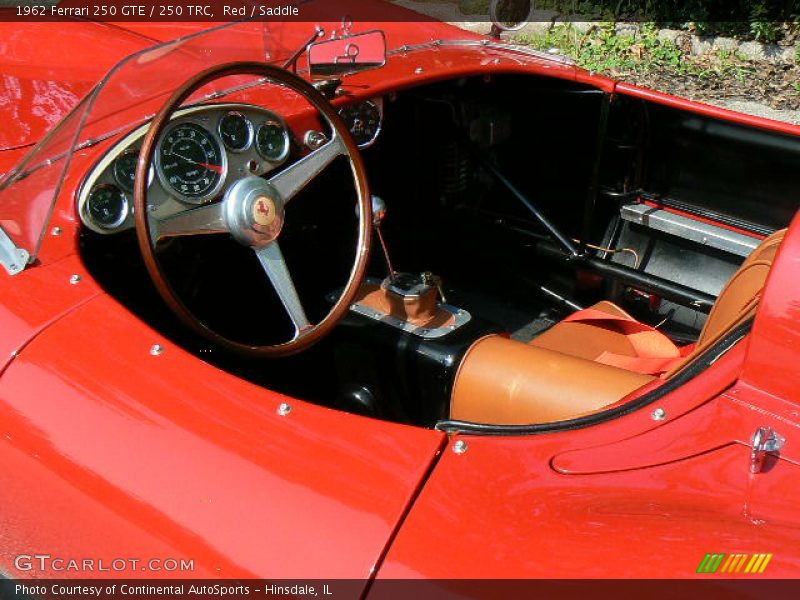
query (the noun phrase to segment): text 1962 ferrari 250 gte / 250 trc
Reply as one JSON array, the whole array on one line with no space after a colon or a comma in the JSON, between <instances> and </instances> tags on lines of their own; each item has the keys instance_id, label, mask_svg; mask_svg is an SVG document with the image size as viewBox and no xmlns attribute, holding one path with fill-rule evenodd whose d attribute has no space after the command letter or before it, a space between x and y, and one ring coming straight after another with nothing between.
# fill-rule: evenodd
<instances>
[{"instance_id":1,"label":"text 1962 ferrari 250 gte / 250 trc","mask_svg":"<svg viewBox=\"0 0 800 600\"><path fill-rule=\"evenodd\" d=\"M591 74L567 62L431 21L340 24L348 3L325 2L318 22L243 22L213 26L75 23L19 25L2 39L7 56L0 124L4 176L0 187L0 570L7 577L79 576L16 557L40 551L54 557L178 557L192 560L192 577L248 578L709 577L700 566L707 554L761 556L752 577L800 575L800 430L800 229L791 225L800 189L800 138L795 127L705 106ZM74 106L44 135L64 94L75 96ZM64 51L55 59L36 50L55 43ZM114 576L143 576L125 568Z\"/></svg>"}]
</instances>

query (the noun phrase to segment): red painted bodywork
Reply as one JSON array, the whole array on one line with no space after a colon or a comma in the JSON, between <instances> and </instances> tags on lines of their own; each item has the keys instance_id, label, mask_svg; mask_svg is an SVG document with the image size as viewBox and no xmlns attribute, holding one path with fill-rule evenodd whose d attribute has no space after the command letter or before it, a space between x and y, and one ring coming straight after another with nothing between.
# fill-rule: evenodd
<instances>
[{"instance_id":1,"label":"red painted bodywork","mask_svg":"<svg viewBox=\"0 0 800 600\"><path fill-rule=\"evenodd\" d=\"M75 195L85 173L114 139L76 155L59 198L36 264L16 277L0 274L0 573L30 577L13 566L17 554L46 552L54 556L187 558L195 560L194 577L372 577L485 577L691 577L706 552L769 552L775 555L765 576L800 576L800 516L796 504L800 467L800 391L795 369L800 360L800 305L796 283L800 277L800 232L791 229L766 288L752 334L710 368L658 403L669 417L657 423L651 417L652 406L594 427L542 435L505 437L455 436L469 444L466 454L456 454L444 433L372 420L323 408L249 384L196 358L167 341L101 290L82 266L78 253ZM348 78L341 103L457 76L511 72L568 79L725 119L797 134L799 129L646 91L539 58L478 46L427 48L393 55L385 68ZM76 45L62 73L35 72L32 62L27 86L36 81L60 81L75 94L130 48L123 44L98 57L94 48ZM749 439L757 426L772 425L788 440L785 453L767 473L748 474ZM463 39L478 37L442 24L384 23L390 49L440 38ZM31 131L3 130L5 147L31 145L44 131L46 123L18 104L10 108ZM149 33L144 25L120 35L133 48L147 38L166 39L169 33L162 24ZM25 31L32 48L51 39L59 24L40 24ZM286 46L291 48L308 35L308 23L285 24ZM302 135L311 117L284 107L292 126ZM27 215L22 200L15 218L24 226ZM79 576L77 572L38 572L34 575ZM286 417L276 411L282 401L293 407ZM157 357L148 351L159 343L167 350Z\"/></svg>"}]
</instances>

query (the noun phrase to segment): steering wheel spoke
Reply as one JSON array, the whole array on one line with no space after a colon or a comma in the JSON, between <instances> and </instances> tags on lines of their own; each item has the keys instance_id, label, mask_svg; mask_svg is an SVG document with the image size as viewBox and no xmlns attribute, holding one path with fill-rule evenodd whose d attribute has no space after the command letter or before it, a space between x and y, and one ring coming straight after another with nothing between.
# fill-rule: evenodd
<instances>
[{"instance_id":1,"label":"steering wheel spoke","mask_svg":"<svg viewBox=\"0 0 800 600\"><path fill-rule=\"evenodd\" d=\"M313 328L306 315L278 243L276 241L262 248L255 249L256 254L289 316L295 328L295 335L293 339L297 339Z\"/></svg>"},{"instance_id":2,"label":"steering wheel spoke","mask_svg":"<svg viewBox=\"0 0 800 600\"><path fill-rule=\"evenodd\" d=\"M230 232L223 214L223 206L221 202L211 204L187 210L166 218L160 219L151 218L151 233L155 241L167 238L194 235L217 234Z\"/></svg>"},{"instance_id":3,"label":"steering wheel spoke","mask_svg":"<svg viewBox=\"0 0 800 600\"><path fill-rule=\"evenodd\" d=\"M347 150L339 135L334 134L332 139L270 179L269 183L277 190L285 205L310 182L338 157L347 154Z\"/></svg>"}]
</instances>

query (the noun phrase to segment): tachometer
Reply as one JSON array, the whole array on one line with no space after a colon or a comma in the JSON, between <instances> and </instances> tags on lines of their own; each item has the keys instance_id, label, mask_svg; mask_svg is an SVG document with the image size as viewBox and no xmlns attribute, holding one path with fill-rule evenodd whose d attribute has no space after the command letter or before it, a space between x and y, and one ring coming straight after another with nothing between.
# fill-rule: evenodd
<instances>
[{"instance_id":1,"label":"tachometer","mask_svg":"<svg viewBox=\"0 0 800 600\"><path fill-rule=\"evenodd\" d=\"M197 204L210 199L218 192L224 182L227 163L225 155L219 143L212 134L199 124L189 122L179 124L169 129L159 143L156 155L156 164L159 177L163 185L184 201Z\"/></svg>"},{"instance_id":2,"label":"tachometer","mask_svg":"<svg viewBox=\"0 0 800 600\"><path fill-rule=\"evenodd\" d=\"M288 156L290 142L288 133L281 123L274 121L267 121L258 128L256 135L256 149L261 156L271 162L280 162Z\"/></svg>"},{"instance_id":3,"label":"tachometer","mask_svg":"<svg viewBox=\"0 0 800 600\"><path fill-rule=\"evenodd\" d=\"M103 229L113 229L120 226L128 216L129 208L128 201L121 189L116 186L108 184L102 184L92 189L86 201L85 208L86 215L99 227Z\"/></svg>"},{"instance_id":4,"label":"tachometer","mask_svg":"<svg viewBox=\"0 0 800 600\"><path fill-rule=\"evenodd\" d=\"M339 111L339 114L345 122L351 134L359 147L364 148L371 146L377 138L380 132L382 120L381 110L375 102L369 100L358 104L344 107Z\"/></svg>"},{"instance_id":5,"label":"tachometer","mask_svg":"<svg viewBox=\"0 0 800 600\"><path fill-rule=\"evenodd\" d=\"M239 112L235 111L230 111L221 117L218 124L218 131L223 142L228 149L234 152L242 152L249 148L253 139L253 126L249 119Z\"/></svg>"}]
</instances>

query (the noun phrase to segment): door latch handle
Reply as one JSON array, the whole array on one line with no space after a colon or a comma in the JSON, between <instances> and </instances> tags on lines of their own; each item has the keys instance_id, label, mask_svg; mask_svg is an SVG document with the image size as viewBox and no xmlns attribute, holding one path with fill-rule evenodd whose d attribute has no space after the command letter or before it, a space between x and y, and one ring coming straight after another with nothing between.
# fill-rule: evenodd
<instances>
[{"instance_id":1,"label":"door latch handle","mask_svg":"<svg viewBox=\"0 0 800 600\"><path fill-rule=\"evenodd\" d=\"M752 447L750 461L750 472L754 474L762 472L767 453L777 455L785 443L785 438L770 427L766 426L762 426L757 429L752 437Z\"/></svg>"}]
</instances>

